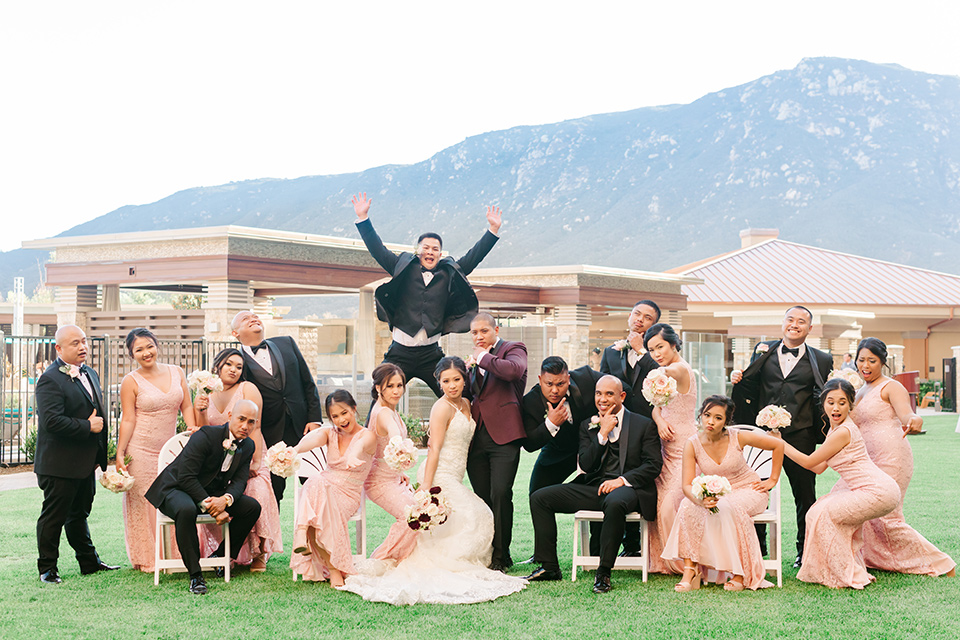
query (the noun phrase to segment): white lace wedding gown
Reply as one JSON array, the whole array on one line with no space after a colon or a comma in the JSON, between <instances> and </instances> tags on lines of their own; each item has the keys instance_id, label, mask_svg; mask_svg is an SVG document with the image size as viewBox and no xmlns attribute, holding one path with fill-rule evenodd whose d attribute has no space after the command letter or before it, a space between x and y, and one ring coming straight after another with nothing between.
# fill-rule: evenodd
<instances>
[{"instance_id":1,"label":"white lace wedding gown","mask_svg":"<svg viewBox=\"0 0 960 640\"><path fill-rule=\"evenodd\" d=\"M468 450L475 427L474 421L458 411L449 424L440 453L434 483L440 486L451 508L451 512L446 522L418 535L417 547L406 559L395 565L389 561L370 560L359 563L358 573L348 576L342 589L356 593L366 600L402 605L421 603L450 604L465 604L492 600L522 590L528 583L523 579L486 568L491 559L494 523L492 513L485 503L463 484ZM419 476L421 480L424 469L422 464Z\"/></svg>"}]
</instances>

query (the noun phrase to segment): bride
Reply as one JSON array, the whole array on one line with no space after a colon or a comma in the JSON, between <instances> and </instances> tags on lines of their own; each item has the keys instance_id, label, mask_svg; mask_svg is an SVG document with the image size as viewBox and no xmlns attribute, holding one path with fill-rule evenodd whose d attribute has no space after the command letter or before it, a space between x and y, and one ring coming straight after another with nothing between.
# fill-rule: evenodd
<instances>
[{"instance_id":1,"label":"bride","mask_svg":"<svg viewBox=\"0 0 960 640\"><path fill-rule=\"evenodd\" d=\"M461 397L468 377L463 359L447 356L438 363L435 375L444 394L433 406L430 416L430 432L427 458L417 474L422 487L440 486L452 510L445 523L419 533L416 550L398 564L387 561L370 560L362 564L358 573L348 577L342 589L356 593L366 600L385 602L397 605L421 603L458 604L487 601L524 589L526 580L488 569L492 554L493 516L486 504L463 484L468 450L476 425L470 415L470 403Z\"/></svg>"}]
</instances>

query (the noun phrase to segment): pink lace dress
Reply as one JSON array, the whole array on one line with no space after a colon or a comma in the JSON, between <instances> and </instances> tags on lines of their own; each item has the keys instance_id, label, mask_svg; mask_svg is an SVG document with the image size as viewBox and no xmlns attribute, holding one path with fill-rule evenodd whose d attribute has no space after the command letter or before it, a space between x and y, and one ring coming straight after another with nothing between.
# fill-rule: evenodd
<instances>
[{"instance_id":1,"label":"pink lace dress","mask_svg":"<svg viewBox=\"0 0 960 640\"><path fill-rule=\"evenodd\" d=\"M661 557L665 543L673 527L677 512L684 497L682 489L682 456L685 442L697 433L696 419L697 387L696 380L692 369L687 362L681 359L681 364L687 369L690 382L690 386L687 393L677 395L665 406L661 408L661 416L674 427L673 439L669 441L662 441L662 452L663 464L661 472L656 480L657 494L657 517L655 526L651 527L649 533L650 560L649 571L656 573L674 574L683 573L683 563Z\"/></svg>"},{"instance_id":2,"label":"pink lace dress","mask_svg":"<svg viewBox=\"0 0 960 640\"><path fill-rule=\"evenodd\" d=\"M123 511L126 549L133 568L146 572L154 572L156 508L144 498L144 494L156 479L159 454L163 445L176 434L177 420L183 396L179 370L175 366L159 365L169 371L169 388L165 393L135 370L129 374L137 383L135 403L135 428L126 452L132 459L127 471L136 479L131 489L123 494Z\"/></svg>"},{"instance_id":3,"label":"pink lace dress","mask_svg":"<svg viewBox=\"0 0 960 640\"><path fill-rule=\"evenodd\" d=\"M766 580L761 551L752 518L765 510L768 502L768 494L759 492L751 488L752 483L761 480L744 459L736 430L731 430L725 454L719 464L705 451L696 434L688 439L693 443L698 470L707 475L720 475L729 479L733 491L719 498L718 505L719 513L715 514L684 497L663 552L663 558L679 562L682 568L682 558L689 558L701 566L701 572L718 582L724 582L734 575L743 576L745 588L754 590L774 585ZM714 576L709 568L721 573Z\"/></svg>"},{"instance_id":4,"label":"pink lace dress","mask_svg":"<svg viewBox=\"0 0 960 640\"><path fill-rule=\"evenodd\" d=\"M328 427L322 427L329 430L329 440L327 446L327 468L319 475L309 478L301 489L299 512L296 517L296 530L305 531L309 555L292 552L290 566L306 580L321 581L329 578L328 566L321 560L319 552L322 547L330 556L331 564L345 575L355 573L351 550L348 522L360 506L362 488L371 467L372 455L356 449L359 445L359 439L355 437L344 454L340 456L337 429ZM346 469L346 460L355 456L364 462L356 469Z\"/></svg>"},{"instance_id":5,"label":"pink lace dress","mask_svg":"<svg viewBox=\"0 0 960 640\"><path fill-rule=\"evenodd\" d=\"M849 418L838 427L850 431L850 443L826 462L841 476L842 484L838 482L831 492L819 498L806 515L806 540L802 562L797 577L800 581L818 583L835 588L846 587L861 589L875 579L867 572L862 553L863 540L862 531L864 522L886 515L895 509L901 501L900 491L895 481L872 462L867 453L859 428Z\"/></svg>"},{"instance_id":6,"label":"pink lace dress","mask_svg":"<svg viewBox=\"0 0 960 640\"><path fill-rule=\"evenodd\" d=\"M244 494L255 499L261 506L261 514L241 547L236 562L242 565L250 565L258 556L263 555L264 562L274 553L283 552L279 512L271 482L270 472L265 462L265 456L261 456L261 463L258 469L250 468L257 473L248 478ZM218 411L212 400L207 410L208 424L215 425L228 423L227 414L231 412L237 400L243 397L243 387L251 382L242 382L235 390L223 412ZM222 527L209 525L200 525L201 550L203 557L207 557L218 548L222 539ZM265 451L265 444L262 436L258 430L255 436L259 441L258 446Z\"/></svg>"},{"instance_id":7,"label":"pink lace dress","mask_svg":"<svg viewBox=\"0 0 960 640\"><path fill-rule=\"evenodd\" d=\"M896 508L885 516L865 522L863 529L863 555L866 566L888 571L935 576L945 574L955 567L956 563L905 522L903 511L904 498L913 473L913 455L908 439L903 437L901 423L892 406L881 398L881 390L890 380L864 393L851 414L851 419L859 426L868 455L877 466L895 480L899 488L901 499Z\"/></svg>"},{"instance_id":8,"label":"pink lace dress","mask_svg":"<svg viewBox=\"0 0 960 640\"><path fill-rule=\"evenodd\" d=\"M401 473L388 466L383 460L384 450L389 441L389 437L377 435L377 446L370 473L363 485L367 498L382 508L397 520L390 528L386 539L373 553L371 557L378 560L401 560L408 556L416 546L417 533L406 524L405 509L414 502L413 491L409 483L402 483ZM375 431L376 419L380 411L386 410L378 404L371 413L369 421L369 428ZM390 411L403 438L407 437L406 427L395 411Z\"/></svg>"}]
</instances>

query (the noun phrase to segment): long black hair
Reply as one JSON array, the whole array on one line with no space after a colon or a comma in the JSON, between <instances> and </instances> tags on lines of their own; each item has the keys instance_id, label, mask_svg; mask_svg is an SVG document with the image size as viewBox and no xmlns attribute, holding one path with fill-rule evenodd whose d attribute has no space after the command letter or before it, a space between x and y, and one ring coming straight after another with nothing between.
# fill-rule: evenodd
<instances>
[{"instance_id":1,"label":"long black hair","mask_svg":"<svg viewBox=\"0 0 960 640\"><path fill-rule=\"evenodd\" d=\"M328 417L330 414L330 407L335 403L345 404L355 410L357 409L357 404L351 393L344 389L337 389L326 396L324 407Z\"/></svg>"},{"instance_id":2,"label":"long black hair","mask_svg":"<svg viewBox=\"0 0 960 640\"><path fill-rule=\"evenodd\" d=\"M406 385L406 377L402 369L396 364L386 362L377 366L371 373L373 384L371 390L371 395L374 401L378 401L379 393L378 387L390 381L395 375L399 375L404 386Z\"/></svg>"},{"instance_id":3,"label":"long black hair","mask_svg":"<svg viewBox=\"0 0 960 640\"><path fill-rule=\"evenodd\" d=\"M732 422L735 408L735 403L730 397L719 394L715 394L704 399L697 415L698 419L705 411L714 406L721 407L725 413L725 421L724 428Z\"/></svg>"},{"instance_id":4,"label":"long black hair","mask_svg":"<svg viewBox=\"0 0 960 640\"><path fill-rule=\"evenodd\" d=\"M233 347L229 347L223 349L215 355L211 368L211 372L219 376L220 369L226 361L226 360L235 355L241 357L241 361L243 359L243 355L241 351Z\"/></svg>"},{"instance_id":5,"label":"long black hair","mask_svg":"<svg viewBox=\"0 0 960 640\"><path fill-rule=\"evenodd\" d=\"M881 361L882 365L886 365L887 359L887 349L885 343L874 337L867 337L860 341L857 348L857 357L859 357L861 350L866 349L874 355Z\"/></svg>"}]
</instances>

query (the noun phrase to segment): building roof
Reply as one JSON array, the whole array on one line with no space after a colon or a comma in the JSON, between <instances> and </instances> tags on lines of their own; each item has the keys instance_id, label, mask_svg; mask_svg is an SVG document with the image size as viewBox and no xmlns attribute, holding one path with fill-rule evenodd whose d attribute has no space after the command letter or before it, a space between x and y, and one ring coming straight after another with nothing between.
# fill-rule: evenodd
<instances>
[{"instance_id":1,"label":"building roof","mask_svg":"<svg viewBox=\"0 0 960 640\"><path fill-rule=\"evenodd\" d=\"M932 271L818 248L777 239L773 239L672 270L669 272L701 278L704 284L684 284L682 290L690 303L847 305L916 306L960 306L960 276Z\"/></svg>"}]
</instances>

